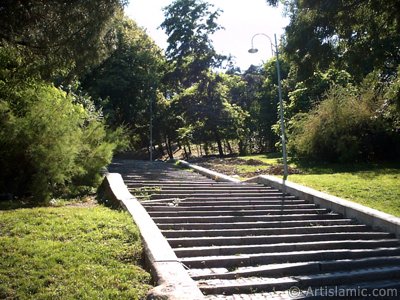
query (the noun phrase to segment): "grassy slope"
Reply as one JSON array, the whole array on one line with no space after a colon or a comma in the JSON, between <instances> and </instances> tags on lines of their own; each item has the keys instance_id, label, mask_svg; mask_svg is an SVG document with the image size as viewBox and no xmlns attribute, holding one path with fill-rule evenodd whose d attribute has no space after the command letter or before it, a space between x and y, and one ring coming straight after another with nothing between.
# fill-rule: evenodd
<instances>
[{"instance_id":1,"label":"grassy slope","mask_svg":"<svg viewBox=\"0 0 400 300\"><path fill-rule=\"evenodd\" d=\"M400 217L400 164L391 163L375 164L358 164L350 165L330 164L324 165L292 163L290 165L301 170L303 174L289 175L288 180L294 182L350 200ZM261 160L266 163L274 165L280 162L277 155L257 155L242 157L241 158L247 159L251 158ZM251 165L245 168L256 168Z\"/></svg>"},{"instance_id":2,"label":"grassy slope","mask_svg":"<svg viewBox=\"0 0 400 300\"><path fill-rule=\"evenodd\" d=\"M150 287L150 275L140 268L142 249L138 231L127 213L115 211L99 206L89 208L75 207L41 208L19 209L4 211L0 211L0 299L142 299Z\"/></svg>"}]
</instances>

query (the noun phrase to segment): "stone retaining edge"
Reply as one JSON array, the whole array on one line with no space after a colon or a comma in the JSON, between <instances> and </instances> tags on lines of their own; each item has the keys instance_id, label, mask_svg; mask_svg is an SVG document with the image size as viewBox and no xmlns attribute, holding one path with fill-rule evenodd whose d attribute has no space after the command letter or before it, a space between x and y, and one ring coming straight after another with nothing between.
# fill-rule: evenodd
<instances>
[{"instance_id":1,"label":"stone retaining edge","mask_svg":"<svg viewBox=\"0 0 400 300\"><path fill-rule=\"evenodd\" d=\"M223 174L210 170L206 168L191 164L183 160L172 160L179 165L192 169L199 173L217 181L224 182L230 182L239 183L244 182L265 184L281 190L292 195L319 205L320 207L329 209L335 212L339 213L348 218L354 218L360 222L370 226L375 229L382 230L395 234L397 238L400 238L400 218L394 216L365 206L360 204L306 187L292 182L268 175L260 175L244 181L239 180Z\"/></svg>"},{"instance_id":2,"label":"stone retaining edge","mask_svg":"<svg viewBox=\"0 0 400 300\"><path fill-rule=\"evenodd\" d=\"M175 159L170 161L177 163L178 166L181 166L192 169L198 173L203 175L218 182L224 182L241 183L242 181L238 179L233 178L227 175L210 170L206 168L191 164L183 160Z\"/></svg>"},{"instance_id":3,"label":"stone retaining edge","mask_svg":"<svg viewBox=\"0 0 400 300\"><path fill-rule=\"evenodd\" d=\"M244 181L244 182L264 184L281 190L292 195L316 204L323 208L326 208L343 215L348 218L352 218L356 219L360 222L379 230L383 230L395 234L397 238L400 238L400 218L394 216L344 199L315 190L311 188L307 187L269 175L261 175Z\"/></svg>"},{"instance_id":4,"label":"stone retaining edge","mask_svg":"<svg viewBox=\"0 0 400 300\"><path fill-rule=\"evenodd\" d=\"M190 277L180 262L165 238L147 212L137 199L130 193L125 184L122 177L119 173L107 173L99 189L99 196L103 199L105 199L129 212L140 231L144 246L146 257L146 261L150 269L151 274L157 286L150 291L147 296L147 300L192 300L205 299L197 285Z\"/></svg>"}]
</instances>

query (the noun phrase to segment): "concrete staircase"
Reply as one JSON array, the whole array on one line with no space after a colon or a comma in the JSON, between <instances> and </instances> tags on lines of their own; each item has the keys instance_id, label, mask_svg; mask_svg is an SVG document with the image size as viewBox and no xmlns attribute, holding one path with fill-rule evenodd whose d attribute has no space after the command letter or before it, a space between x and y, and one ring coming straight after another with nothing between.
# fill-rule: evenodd
<instances>
[{"instance_id":1,"label":"concrete staircase","mask_svg":"<svg viewBox=\"0 0 400 300\"><path fill-rule=\"evenodd\" d=\"M142 203L190 274L208 299L278 299L303 298L311 286L313 292L310 296L323 298L330 288L352 288L365 289L370 292L377 288L393 289L400 297L400 247L399 240L389 233L376 231L354 220L345 218L334 212L319 208L312 204L267 186L252 184L218 183L195 173L178 169L169 164L125 161L116 162L110 166L110 171L121 173L129 189ZM295 294L287 292L296 286Z\"/></svg>"}]
</instances>

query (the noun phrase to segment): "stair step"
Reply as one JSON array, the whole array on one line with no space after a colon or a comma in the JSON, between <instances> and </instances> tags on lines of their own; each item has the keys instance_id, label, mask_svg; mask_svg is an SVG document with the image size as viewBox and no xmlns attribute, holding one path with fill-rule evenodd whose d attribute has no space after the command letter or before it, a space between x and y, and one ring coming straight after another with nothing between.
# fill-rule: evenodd
<instances>
[{"instance_id":1,"label":"stair step","mask_svg":"<svg viewBox=\"0 0 400 300\"><path fill-rule=\"evenodd\" d=\"M357 232L370 230L369 226L363 225L338 225L336 226L315 226L293 227L271 228L231 229L226 229L222 231L210 230L166 230L162 231L163 235L168 238L196 237L206 237L229 236L247 236L251 235L255 236L259 235L278 234L296 234L317 233L340 232L338 231L347 232Z\"/></svg>"},{"instance_id":2,"label":"stair step","mask_svg":"<svg viewBox=\"0 0 400 300\"><path fill-rule=\"evenodd\" d=\"M232 197L238 198L238 197L242 198L261 199L259 200L267 199L271 199L271 197L282 198L282 193L280 192L263 193L245 192L218 192L218 191L214 193L212 192L205 193L201 192L195 193L172 193L168 194L168 197L175 198L187 198L194 195L198 198L202 198L223 199L229 199ZM151 197L153 199L164 198L166 194L152 194Z\"/></svg>"},{"instance_id":3,"label":"stair step","mask_svg":"<svg viewBox=\"0 0 400 300\"><path fill-rule=\"evenodd\" d=\"M323 272L341 271L358 269L375 267L400 265L400 256L395 256L391 257L373 257L357 259L332 260L324 261L314 261L295 263L287 263L263 265L259 266L240 267L233 271L223 268L191 269L188 271L190 275L194 280L207 279L233 279L243 277L252 277L256 276L265 277L280 277L300 275L304 275Z\"/></svg>"},{"instance_id":4,"label":"stair step","mask_svg":"<svg viewBox=\"0 0 400 300\"><path fill-rule=\"evenodd\" d=\"M256 245L265 244L286 243L319 241L342 240L353 239L358 240L389 239L393 238L391 234L384 232L339 232L335 233L322 233L300 234L272 235L249 236L211 237L178 238L168 238L167 240L172 248L203 246L207 246L211 245L216 246L243 245Z\"/></svg>"},{"instance_id":5,"label":"stair step","mask_svg":"<svg viewBox=\"0 0 400 300\"><path fill-rule=\"evenodd\" d=\"M289 227L312 226L319 226L344 225L353 224L355 220L349 219L335 218L337 219L315 219L293 220L287 219L289 220L267 221L260 221L256 220L251 222L229 222L211 223L207 222L203 223L160 223L156 225L162 230L209 230L232 229L243 228L243 229L266 228L280 228Z\"/></svg>"},{"instance_id":6,"label":"stair step","mask_svg":"<svg viewBox=\"0 0 400 300\"><path fill-rule=\"evenodd\" d=\"M248 300L273 298L290 299L287 289L295 285L305 290L310 286L315 287L325 286L332 287L340 286L357 287L396 287L400 291L400 247L399 240L389 233L374 231L369 227L318 206L303 199L284 193L278 189L254 183L216 182L194 172L188 172L162 162L134 162L127 160L121 160L111 164L110 169L122 174L125 182L131 192L142 204L158 226L173 248L179 260L188 267L189 274L197 281L205 293L216 293L207 295L206 299ZM315 298L325 298L317 294Z\"/></svg>"},{"instance_id":7,"label":"stair step","mask_svg":"<svg viewBox=\"0 0 400 300\"><path fill-rule=\"evenodd\" d=\"M273 221L279 221L302 220L322 220L339 218L342 217L338 214L331 213L329 214L297 214L275 215L266 215L244 216L210 216L206 218L201 216L181 217L177 216L169 217L153 217L153 219L156 224L171 223L207 223L214 222L212 223L250 222Z\"/></svg>"},{"instance_id":8,"label":"stair step","mask_svg":"<svg viewBox=\"0 0 400 300\"><path fill-rule=\"evenodd\" d=\"M237 205L213 206L187 206L185 202L177 202L176 206L172 202L162 205L157 205L155 206L150 203L144 203L143 205L148 212L157 211L161 212L163 211L167 212L176 211L206 211L210 210L215 211L222 211L253 210L283 209L309 209L316 208L316 204L294 204L262 205L264 204L256 205Z\"/></svg>"},{"instance_id":9,"label":"stair step","mask_svg":"<svg viewBox=\"0 0 400 300\"><path fill-rule=\"evenodd\" d=\"M245 279L241 278L234 280L202 280L198 282L198 286L204 294L218 294L229 295L235 293L252 293L256 292L265 291L286 290L293 286L297 286L297 280L293 279L289 277L281 278L257 278L247 278Z\"/></svg>"},{"instance_id":10,"label":"stair step","mask_svg":"<svg viewBox=\"0 0 400 300\"><path fill-rule=\"evenodd\" d=\"M181 258L180 261L189 268L233 268L238 267L271 264L286 263L305 262L319 260L332 260L355 259L384 256L400 256L400 247L391 247L389 248L367 249L344 249L322 250L287 252L281 252L265 254L246 254L226 256L213 256L189 258Z\"/></svg>"},{"instance_id":11,"label":"stair step","mask_svg":"<svg viewBox=\"0 0 400 300\"><path fill-rule=\"evenodd\" d=\"M382 240L335 240L323 241L283 243L271 244L253 244L245 245L223 246L184 247L173 249L178 257L187 257L210 256L219 256L243 254L268 253L281 252L293 252L298 251L342 249L346 248L351 249L363 249L385 247L395 247L400 246L398 239L384 239Z\"/></svg>"},{"instance_id":12,"label":"stair step","mask_svg":"<svg viewBox=\"0 0 400 300\"><path fill-rule=\"evenodd\" d=\"M142 178L130 178L124 177L124 182L127 184L137 185L138 184L145 184L148 186L164 186L168 188L172 188L176 187L178 188L193 187L197 188L212 187L217 187L230 188L228 187L237 188L244 187L248 188L269 189L274 189L270 186L261 185L256 183L251 184L242 182L218 182L211 180L211 181L196 179L198 180L187 180L186 178L182 178L173 180L171 179L167 181L165 180L146 180Z\"/></svg>"},{"instance_id":13,"label":"stair step","mask_svg":"<svg viewBox=\"0 0 400 300\"><path fill-rule=\"evenodd\" d=\"M280 190L266 187L256 186L218 186L218 185L202 187L203 186L181 186L183 187L175 186L167 186L147 186L150 188L157 188L159 192L168 193L178 193L183 192L187 193L206 192L242 192L247 191L256 193L275 193L280 192ZM128 182L127 187L132 187Z\"/></svg>"},{"instance_id":14,"label":"stair step","mask_svg":"<svg viewBox=\"0 0 400 300\"><path fill-rule=\"evenodd\" d=\"M309 214L324 214L328 213L328 209L320 209L316 208L310 209L288 209L277 209L259 210L253 209L255 210L234 210L226 211L228 210L216 211L211 210L197 211L149 211L150 216L155 217L162 217L169 216L173 217L186 216L240 216L269 215L278 215Z\"/></svg>"},{"instance_id":15,"label":"stair step","mask_svg":"<svg viewBox=\"0 0 400 300\"><path fill-rule=\"evenodd\" d=\"M304 276L295 276L294 278L298 280L300 287L305 287L313 285L321 286L328 285L334 285L345 284L351 282L361 282L377 280L375 279L377 278L381 279L379 280L400 278L400 265L396 266L389 266L377 268L364 269L356 270L348 270L344 272L335 272L320 274L315 274Z\"/></svg>"},{"instance_id":16,"label":"stair step","mask_svg":"<svg viewBox=\"0 0 400 300\"><path fill-rule=\"evenodd\" d=\"M212 206L216 206L245 205L276 205L299 204L310 204L304 200L299 200L295 197L287 197L283 198L275 197L267 197L264 199L258 199L252 200L251 198L247 200L243 200L244 198L232 198L226 199L222 198L217 200L208 198L204 198L190 197L182 198L166 197L163 199L161 198L150 201L147 203L155 203L156 200L160 202L163 200L167 202L175 201L178 205L191 206L197 206L201 205L204 207ZM144 205L148 202L143 201Z\"/></svg>"},{"instance_id":17,"label":"stair step","mask_svg":"<svg viewBox=\"0 0 400 300\"><path fill-rule=\"evenodd\" d=\"M290 294L288 290L278 290L270 292L254 292L250 294L243 294L235 293L230 295L214 294L205 295L205 299L210 300L224 299L225 300L241 300L270 299L275 300L312 299L326 299L328 298L337 299L390 299L397 300L400 293L400 282L397 280L373 280L375 281L361 282L357 283L357 285L346 285L315 287L311 287L297 291L296 289L297 296ZM377 292L383 292L386 296L385 297L373 296ZM347 296L343 295L347 292Z\"/></svg>"},{"instance_id":18,"label":"stair step","mask_svg":"<svg viewBox=\"0 0 400 300\"><path fill-rule=\"evenodd\" d=\"M400 278L400 266L395 266L391 267L377 268L354 270L356 271L337 272L321 274L313 274L306 276L299 276L278 278L260 277L242 278L230 280L222 280L218 279L212 280L202 280L198 282L198 285L204 294L222 294L247 293L251 293L255 291L262 292L269 292L288 289L293 286L300 288L307 288L311 286L318 286L322 287L328 285L334 285L363 282L368 281L374 281L377 277L381 280L388 280Z\"/></svg>"},{"instance_id":19,"label":"stair step","mask_svg":"<svg viewBox=\"0 0 400 300\"><path fill-rule=\"evenodd\" d=\"M150 180L136 179L137 177L133 178L132 176L128 175L124 177L124 181L127 185L131 183L149 186L154 185L158 186L163 185L173 184L180 185L193 185L193 181L187 180L186 179L176 180L161 179L157 180ZM210 179L211 180L204 180L204 176L201 180L196 180L196 185L216 186L223 185L223 183L217 183L214 181ZM228 183L227 186L232 185L240 185L240 183L236 184Z\"/></svg>"},{"instance_id":20,"label":"stair step","mask_svg":"<svg viewBox=\"0 0 400 300\"><path fill-rule=\"evenodd\" d=\"M163 194L167 195L170 194L184 194L188 195L195 194L218 194L235 195L239 194L240 195L248 194L253 195L280 195L283 193L276 189L263 189L252 187L246 188L248 187L234 187L236 188L228 187L224 187L202 188L197 188L187 187L180 189L171 189L163 187L154 187L154 192L157 194ZM130 188L129 184L127 188Z\"/></svg>"}]
</instances>

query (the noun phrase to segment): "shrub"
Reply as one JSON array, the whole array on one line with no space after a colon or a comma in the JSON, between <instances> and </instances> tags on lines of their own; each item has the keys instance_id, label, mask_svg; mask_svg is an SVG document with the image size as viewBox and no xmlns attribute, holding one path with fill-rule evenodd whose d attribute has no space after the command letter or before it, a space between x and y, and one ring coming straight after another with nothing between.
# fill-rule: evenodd
<instances>
[{"instance_id":1,"label":"shrub","mask_svg":"<svg viewBox=\"0 0 400 300\"><path fill-rule=\"evenodd\" d=\"M109 163L116 144L109 139L105 126L100 118L93 118L94 113L76 101L75 97L51 85L37 81L15 85L7 84L7 93L0 93L0 163L2 170L0 177L0 192L10 192L17 195L25 194L32 195L38 200L47 200L53 195L76 191L76 186L94 186L98 180L99 169Z\"/></svg>"},{"instance_id":2,"label":"shrub","mask_svg":"<svg viewBox=\"0 0 400 300\"><path fill-rule=\"evenodd\" d=\"M291 120L289 128L289 148L296 156L310 159L345 162L382 158L388 158L398 152L398 135L392 131L392 124L385 119L382 110L386 112L385 106L387 102L385 98L386 90L377 84L372 74L359 89L349 86L345 87L334 85L327 93L324 100L313 110L307 114L299 114Z\"/></svg>"}]
</instances>

